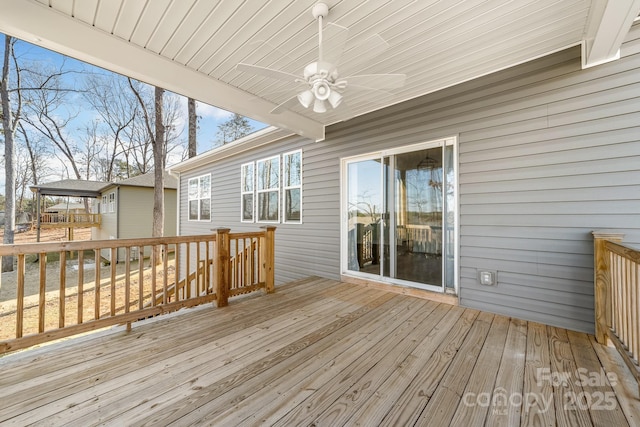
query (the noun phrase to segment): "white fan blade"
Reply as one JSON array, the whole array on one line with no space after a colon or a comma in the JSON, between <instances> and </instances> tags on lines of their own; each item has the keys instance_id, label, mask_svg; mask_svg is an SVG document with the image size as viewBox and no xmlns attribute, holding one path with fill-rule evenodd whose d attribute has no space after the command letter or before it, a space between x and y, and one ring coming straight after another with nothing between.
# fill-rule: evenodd
<instances>
[{"instance_id":1,"label":"white fan blade","mask_svg":"<svg viewBox=\"0 0 640 427\"><path fill-rule=\"evenodd\" d=\"M355 70L362 68L361 65L368 65L376 57L384 52L389 48L389 44L378 34L373 34L362 42L349 49L348 59L342 63L340 68L342 72L349 72L349 70Z\"/></svg>"},{"instance_id":2,"label":"white fan blade","mask_svg":"<svg viewBox=\"0 0 640 427\"><path fill-rule=\"evenodd\" d=\"M354 87L364 88L376 90L395 89L403 87L406 80L406 74L369 74L367 75L354 75L343 78L347 81L347 88Z\"/></svg>"},{"instance_id":3,"label":"white fan blade","mask_svg":"<svg viewBox=\"0 0 640 427\"><path fill-rule=\"evenodd\" d=\"M339 64L342 56L349 33L349 30L345 27L329 22L323 31L323 40L321 49L323 57L322 60L331 63L335 65Z\"/></svg>"},{"instance_id":4,"label":"white fan blade","mask_svg":"<svg viewBox=\"0 0 640 427\"><path fill-rule=\"evenodd\" d=\"M283 102L270 111L271 114L279 114L283 112L293 106L300 103L298 102L297 94Z\"/></svg>"},{"instance_id":5,"label":"white fan blade","mask_svg":"<svg viewBox=\"0 0 640 427\"><path fill-rule=\"evenodd\" d=\"M300 77L290 73L282 71L256 65L243 63L238 63L235 68L239 71L251 73L275 79L287 81L295 81L300 78Z\"/></svg>"}]
</instances>

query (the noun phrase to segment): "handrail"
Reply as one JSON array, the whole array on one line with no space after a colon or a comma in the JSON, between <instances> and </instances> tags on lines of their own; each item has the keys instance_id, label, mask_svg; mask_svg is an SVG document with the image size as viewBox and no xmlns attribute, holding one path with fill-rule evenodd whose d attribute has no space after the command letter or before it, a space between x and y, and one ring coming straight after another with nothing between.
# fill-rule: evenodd
<instances>
[{"instance_id":1,"label":"handrail","mask_svg":"<svg viewBox=\"0 0 640 427\"><path fill-rule=\"evenodd\" d=\"M218 307L226 305L229 297L261 289L272 293L274 289L273 256L275 227L267 227L262 231L247 233L229 233L229 229L219 229L208 235L90 241L58 242L0 245L0 257L12 256L17 258L15 301L5 301L4 307L11 305L11 312L0 312L0 354L68 336L118 324L125 324L131 329L131 322L201 304L216 301ZM243 266L231 276L232 264Z\"/></svg>"},{"instance_id":2,"label":"handrail","mask_svg":"<svg viewBox=\"0 0 640 427\"><path fill-rule=\"evenodd\" d=\"M605 232L593 232L594 239L595 335L598 342L605 344L610 340L617 349L634 375L640 386L640 367L639 363L640 351L640 250L621 243L625 235L619 233Z\"/></svg>"},{"instance_id":3,"label":"handrail","mask_svg":"<svg viewBox=\"0 0 640 427\"><path fill-rule=\"evenodd\" d=\"M101 214L97 213L69 213L64 212L60 213L42 213L40 216L40 227L66 227L74 225L75 226L99 226L101 223Z\"/></svg>"}]
</instances>

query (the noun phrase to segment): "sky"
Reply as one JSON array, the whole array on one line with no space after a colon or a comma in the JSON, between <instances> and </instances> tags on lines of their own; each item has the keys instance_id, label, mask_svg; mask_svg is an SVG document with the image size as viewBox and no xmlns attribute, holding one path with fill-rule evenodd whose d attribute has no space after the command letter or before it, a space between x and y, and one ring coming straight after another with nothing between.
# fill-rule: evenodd
<instances>
[{"instance_id":1,"label":"sky","mask_svg":"<svg viewBox=\"0 0 640 427\"><path fill-rule=\"evenodd\" d=\"M109 73L111 72L59 54L32 44L19 40L15 47L18 58L29 62L42 62L59 66L64 60L66 66L78 72L77 74L70 74L69 79L79 79L82 73ZM230 118L232 113L204 103L197 102L197 113L200 118L198 122L199 127L197 136L198 144L198 154L210 150L214 146L213 142L216 138L218 125ZM179 96L184 113L184 121L177 126L182 129L181 139L187 141L187 97ZM83 129L82 122L88 123L95 118L95 113L88 111L82 111L76 121L76 128ZM4 167L2 164L0 172L0 194L4 194ZM264 128L266 124L249 119L254 131ZM4 36L0 45L0 54L4 55ZM169 165L180 159L169 159ZM75 82L69 81L70 85Z\"/></svg>"}]
</instances>

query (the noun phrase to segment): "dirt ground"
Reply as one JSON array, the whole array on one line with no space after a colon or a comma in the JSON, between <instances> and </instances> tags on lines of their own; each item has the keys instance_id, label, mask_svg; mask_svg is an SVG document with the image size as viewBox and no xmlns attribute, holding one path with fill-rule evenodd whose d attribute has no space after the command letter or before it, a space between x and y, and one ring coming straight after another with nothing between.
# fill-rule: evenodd
<instances>
[{"instance_id":1,"label":"dirt ground","mask_svg":"<svg viewBox=\"0 0 640 427\"><path fill-rule=\"evenodd\" d=\"M82 311L82 322L111 314L111 295L114 290L116 313L122 313L127 300L126 294L125 263L116 264L116 283L111 286L111 266L100 263L99 298L96 302L96 267L93 255L90 251L85 254L83 272L82 295L78 293L78 259L66 259L65 268L61 269L59 259L48 260L46 265L45 302L44 307L45 311L44 330L58 328L60 320L60 279L62 270L65 282L64 291L64 313L65 325L78 324L78 313ZM39 317L40 279L39 269L40 263L33 257L27 258L26 263L23 318L24 326L23 334L27 335L38 331ZM17 289L17 272L2 273L0 284L0 340L14 338L16 333ZM134 261L130 264L129 293L128 299L130 308L134 309L139 306L140 295L138 262ZM143 283L142 296L143 304L151 303L152 284L150 267L143 265ZM66 241L65 230L42 230L40 242ZM16 234L15 243L32 243L36 241L35 231ZM90 229L77 229L73 240L90 240ZM163 284L163 273L160 265L157 270L156 283L156 294L160 292ZM170 260L168 272L168 284L173 283L173 266ZM96 317L96 304L100 309ZM81 311L77 305L82 302Z\"/></svg>"}]
</instances>

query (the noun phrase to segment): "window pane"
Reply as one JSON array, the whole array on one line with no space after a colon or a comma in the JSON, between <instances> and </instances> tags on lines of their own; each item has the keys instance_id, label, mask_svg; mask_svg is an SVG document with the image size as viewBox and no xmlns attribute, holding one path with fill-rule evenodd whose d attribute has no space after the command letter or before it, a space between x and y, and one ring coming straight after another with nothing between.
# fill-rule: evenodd
<instances>
[{"instance_id":1,"label":"window pane","mask_svg":"<svg viewBox=\"0 0 640 427\"><path fill-rule=\"evenodd\" d=\"M253 203L253 194L246 194L242 196L242 205L243 203L242 212L242 219L246 221L253 221L253 214L254 210Z\"/></svg>"},{"instance_id":2,"label":"window pane","mask_svg":"<svg viewBox=\"0 0 640 427\"><path fill-rule=\"evenodd\" d=\"M279 158L273 158L275 159L271 159L270 164L271 162L270 176L269 185L269 189L274 189L279 187L279 181L280 165Z\"/></svg>"},{"instance_id":3,"label":"window pane","mask_svg":"<svg viewBox=\"0 0 640 427\"><path fill-rule=\"evenodd\" d=\"M300 189L297 188L295 189L286 190L285 195L285 221L300 221L301 218L300 213Z\"/></svg>"},{"instance_id":4,"label":"window pane","mask_svg":"<svg viewBox=\"0 0 640 427\"><path fill-rule=\"evenodd\" d=\"M253 191L253 168L254 170L253 164L247 164L243 165L242 172L242 181L243 179L242 190L244 192L248 192Z\"/></svg>"},{"instance_id":5,"label":"window pane","mask_svg":"<svg viewBox=\"0 0 640 427\"><path fill-rule=\"evenodd\" d=\"M206 175L201 177L200 178L200 190L199 197L202 198L210 198L210 175Z\"/></svg>"},{"instance_id":6,"label":"window pane","mask_svg":"<svg viewBox=\"0 0 640 427\"><path fill-rule=\"evenodd\" d=\"M259 215L258 219L261 221L278 221L278 192L266 192L258 194L258 205Z\"/></svg>"},{"instance_id":7,"label":"window pane","mask_svg":"<svg viewBox=\"0 0 640 427\"><path fill-rule=\"evenodd\" d=\"M198 197L198 180L197 178L195 179L191 179L189 180L188 191L188 199L190 200L197 199Z\"/></svg>"},{"instance_id":8,"label":"window pane","mask_svg":"<svg viewBox=\"0 0 640 427\"><path fill-rule=\"evenodd\" d=\"M297 186L301 184L301 152L297 152L284 156L285 178L285 186Z\"/></svg>"},{"instance_id":9,"label":"window pane","mask_svg":"<svg viewBox=\"0 0 640 427\"><path fill-rule=\"evenodd\" d=\"M258 172L257 176L258 184L258 190L273 189L279 187L279 157L270 159L258 162Z\"/></svg>"},{"instance_id":10,"label":"window pane","mask_svg":"<svg viewBox=\"0 0 640 427\"><path fill-rule=\"evenodd\" d=\"M199 205L198 200L192 200L194 201L189 201L189 219L192 220L197 220L198 218L198 207Z\"/></svg>"},{"instance_id":11,"label":"window pane","mask_svg":"<svg viewBox=\"0 0 640 427\"><path fill-rule=\"evenodd\" d=\"M258 190L262 190L267 187L268 179L268 167L266 161L261 161L257 163L257 184Z\"/></svg>"},{"instance_id":12,"label":"window pane","mask_svg":"<svg viewBox=\"0 0 640 427\"><path fill-rule=\"evenodd\" d=\"M204 199L200 201L200 220L210 220L211 216L210 215L210 199Z\"/></svg>"}]
</instances>

